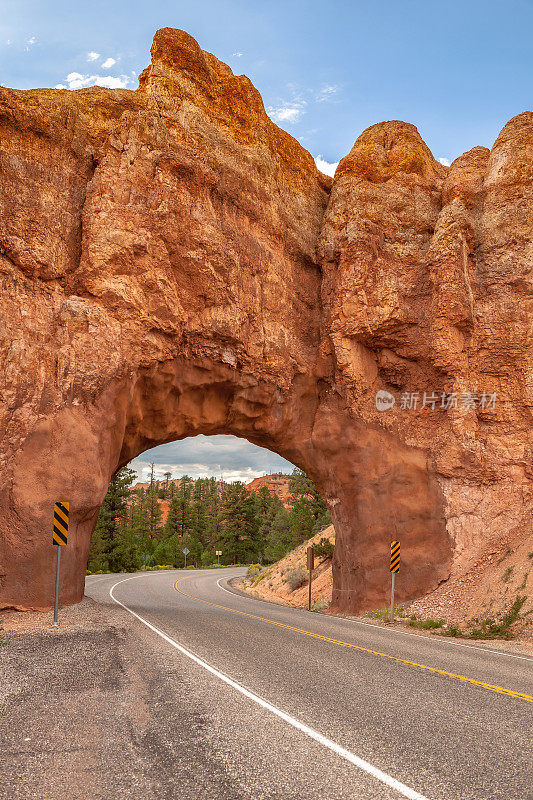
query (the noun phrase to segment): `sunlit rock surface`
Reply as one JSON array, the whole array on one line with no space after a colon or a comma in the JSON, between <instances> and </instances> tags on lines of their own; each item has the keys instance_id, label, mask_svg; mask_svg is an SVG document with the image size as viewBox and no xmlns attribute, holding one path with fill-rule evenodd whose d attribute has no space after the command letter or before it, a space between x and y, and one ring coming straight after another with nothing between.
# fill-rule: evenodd
<instances>
[{"instance_id":1,"label":"sunlit rock surface","mask_svg":"<svg viewBox=\"0 0 533 800\"><path fill-rule=\"evenodd\" d=\"M362 133L332 180L318 172L310 154L271 122L254 87L180 31L164 28L154 38L151 66L142 73L137 91L103 89L14 91L0 87L0 361L0 606L47 608L53 601L55 547L51 543L52 506L57 499L71 503L71 536L62 558L62 603L81 598L90 538L111 473L150 446L197 434L232 433L278 452L310 474L330 507L336 530L333 609L347 612L382 606L389 593L388 550L391 539L402 540L402 566L397 583L398 600L422 596L503 532L532 533L532 429L531 270L533 114L524 113L507 123L491 152L478 146L446 168L437 163L413 125L383 121ZM392 393L396 403L384 411L376 409L376 392Z\"/></svg>"}]
</instances>

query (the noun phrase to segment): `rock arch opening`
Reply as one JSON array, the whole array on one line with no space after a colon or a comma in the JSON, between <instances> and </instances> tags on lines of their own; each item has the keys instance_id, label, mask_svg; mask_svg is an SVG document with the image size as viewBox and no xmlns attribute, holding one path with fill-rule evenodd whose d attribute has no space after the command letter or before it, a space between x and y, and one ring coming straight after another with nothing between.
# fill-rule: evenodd
<instances>
[{"instance_id":1,"label":"rock arch opening","mask_svg":"<svg viewBox=\"0 0 533 800\"><path fill-rule=\"evenodd\" d=\"M167 565L171 567L223 565L258 563L270 564L286 555L290 550L332 524L327 507L308 478L292 464L266 448L253 445L244 439L226 435L205 436L201 434L146 451L113 475L92 539L88 565L90 571L134 571L145 566ZM182 550L185 546L189 550L187 560Z\"/></svg>"},{"instance_id":2,"label":"rock arch opening","mask_svg":"<svg viewBox=\"0 0 533 800\"><path fill-rule=\"evenodd\" d=\"M391 538L401 538L404 557L398 588L398 599L416 597L435 585L445 576L451 551L445 529L441 492L429 469L425 452L404 446L394 435L353 418L337 393L329 385L299 371L285 387L217 359L175 358L152 365L108 386L94 403L83 408L70 406L37 426L18 456L13 505L25 525L26 558L16 559L17 539L8 539L10 570L2 578L3 603L27 607L49 607L52 596L54 550L48 533L51 504L60 497L70 501L72 534L62 562L62 602L77 602L82 596L89 545L100 507L113 472L150 448L200 434L232 434L264 447L300 467L311 477L329 509L337 534L333 571L334 584L332 610L354 611L384 603L388 590L388 546Z\"/></svg>"}]
</instances>

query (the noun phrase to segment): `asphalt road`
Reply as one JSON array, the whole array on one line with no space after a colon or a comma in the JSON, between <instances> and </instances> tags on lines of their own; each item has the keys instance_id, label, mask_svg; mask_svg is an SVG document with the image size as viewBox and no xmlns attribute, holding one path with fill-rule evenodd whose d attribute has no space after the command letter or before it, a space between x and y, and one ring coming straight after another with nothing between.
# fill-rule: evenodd
<instances>
[{"instance_id":1,"label":"asphalt road","mask_svg":"<svg viewBox=\"0 0 533 800\"><path fill-rule=\"evenodd\" d=\"M227 570L154 572L125 576L89 576L85 593L100 603L116 602L135 615L140 637L158 643L160 656L154 668L185 677L189 686L188 711L203 710L201 731L194 726L166 731L177 752L196 758L203 752L210 781L205 796L227 800L242 798L361 800L408 797L417 800L531 800L533 796L532 750L533 688L533 659L396 631L265 603L227 591L227 579L243 572L236 569ZM185 786L174 798L197 800Z\"/></svg>"}]
</instances>

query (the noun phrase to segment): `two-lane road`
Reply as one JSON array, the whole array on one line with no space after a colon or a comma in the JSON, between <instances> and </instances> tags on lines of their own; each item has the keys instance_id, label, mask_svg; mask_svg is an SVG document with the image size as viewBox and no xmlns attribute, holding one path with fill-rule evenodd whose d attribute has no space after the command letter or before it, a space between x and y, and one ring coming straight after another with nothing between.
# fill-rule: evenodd
<instances>
[{"instance_id":1,"label":"two-lane road","mask_svg":"<svg viewBox=\"0 0 533 800\"><path fill-rule=\"evenodd\" d=\"M208 747L243 774L258 797L332 800L406 797L419 800L532 800L532 777L533 659L386 629L266 603L231 593L225 586L227 579L243 572L231 569L196 572L177 571L119 576L89 576L86 593L101 603L113 600L137 616L139 626L144 626L168 651L167 669L181 670L209 698L212 715ZM194 731L175 731L176 739L195 749ZM220 797L228 797L228 788L221 785ZM236 790L235 797L248 796Z\"/></svg>"}]
</instances>

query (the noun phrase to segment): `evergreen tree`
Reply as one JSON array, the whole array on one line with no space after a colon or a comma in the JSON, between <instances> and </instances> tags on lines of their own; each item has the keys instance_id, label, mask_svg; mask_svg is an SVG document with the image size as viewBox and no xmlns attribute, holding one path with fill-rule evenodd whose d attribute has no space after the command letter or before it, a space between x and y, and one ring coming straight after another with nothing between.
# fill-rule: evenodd
<instances>
[{"instance_id":1,"label":"evergreen tree","mask_svg":"<svg viewBox=\"0 0 533 800\"><path fill-rule=\"evenodd\" d=\"M163 533L163 538L169 538L179 532L180 528L179 524L181 508L178 494L175 493L171 498L169 505L169 512L164 526Z\"/></svg>"},{"instance_id":2,"label":"evergreen tree","mask_svg":"<svg viewBox=\"0 0 533 800\"><path fill-rule=\"evenodd\" d=\"M191 530L192 515L191 510L191 504L193 483L190 477L186 475L181 478L179 489L175 492L178 503L177 508L177 514L176 531L183 539L190 534Z\"/></svg>"},{"instance_id":3,"label":"evergreen tree","mask_svg":"<svg viewBox=\"0 0 533 800\"><path fill-rule=\"evenodd\" d=\"M302 533L309 530L308 520L310 514L314 520L309 537L331 524L331 518L326 505L312 481L302 470L295 468L290 478L289 487L291 495L291 503L295 512L293 519L293 528L295 535L295 540L304 541L298 535L296 529L296 518L302 523ZM307 512L302 508L307 505Z\"/></svg>"},{"instance_id":4,"label":"evergreen tree","mask_svg":"<svg viewBox=\"0 0 533 800\"><path fill-rule=\"evenodd\" d=\"M106 495L101 506L95 530L92 538L88 561L88 568L92 571L114 569L116 565L112 555L119 531L127 526L129 518L128 502L130 498L130 487L136 476L135 472L127 467L118 470L111 478Z\"/></svg>"},{"instance_id":5,"label":"evergreen tree","mask_svg":"<svg viewBox=\"0 0 533 800\"><path fill-rule=\"evenodd\" d=\"M315 524L316 520L313 516L310 505L306 498L300 497L294 504L289 514L289 527L291 532L292 544L293 547L297 546L307 539L312 537L315 531Z\"/></svg>"},{"instance_id":6,"label":"evergreen tree","mask_svg":"<svg viewBox=\"0 0 533 800\"><path fill-rule=\"evenodd\" d=\"M257 559L259 550L259 524L256 509L256 498L255 493L249 492L241 482L237 482L228 486L224 493L221 515L221 530L218 544L223 551L225 561L229 559L232 563L245 562L248 558Z\"/></svg>"},{"instance_id":7,"label":"evergreen tree","mask_svg":"<svg viewBox=\"0 0 533 800\"><path fill-rule=\"evenodd\" d=\"M125 527L119 531L114 541L112 550L110 554L109 565L111 571L116 572L122 571L131 572L141 569L143 562L143 555L140 541L138 537L130 527Z\"/></svg>"},{"instance_id":8,"label":"evergreen tree","mask_svg":"<svg viewBox=\"0 0 533 800\"><path fill-rule=\"evenodd\" d=\"M264 556L266 561L270 563L274 562L282 558L289 552L293 545L292 534L289 523L289 514L280 501L278 504L272 504L272 508L268 516L274 511L274 516L270 523L268 531L266 535L266 542Z\"/></svg>"},{"instance_id":9,"label":"evergreen tree","mask_svg":"<svg viewBox=\"0 0 533 800\"><path fill-rule=\"evenodd\" d=\"M132 501L130 526L133 533L138 539L142 555L143 564L146 565L154 548L150 534L150 526L147 495L143 488L136 493L136 498Z\"/></svg>"},{"instance_id":10,"label":"evergreen tree","mask_svg":"<svg viewBox=\"0 0 533 800\"><path fill-rule=\"evenodd\" d=\"M148 506L148 515L149 535L151 539L155 539L159 532L159 527L162 515L162 513L159 501L159 484L154 477L154 463L152 463L151 468L150 485L147 496Z\"/></svg>"},{"instance_id":11,"label":"evergreen tree","mask_svg":"<svg viewBox=\"0 0 533 800\"><path fill-rule=\"evenodd\" d=\"M106 495L101 506L97 526L102 535L102 537L110 542L114 539L121 524L127 519L128 513L128 502L130 495L130 487L136 476L135 472L127 467L124 467L116 472L111 478Z\"/></svg>"}]
</instances>

